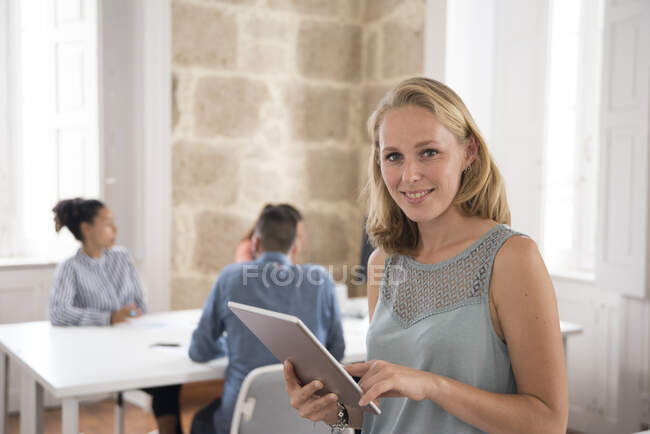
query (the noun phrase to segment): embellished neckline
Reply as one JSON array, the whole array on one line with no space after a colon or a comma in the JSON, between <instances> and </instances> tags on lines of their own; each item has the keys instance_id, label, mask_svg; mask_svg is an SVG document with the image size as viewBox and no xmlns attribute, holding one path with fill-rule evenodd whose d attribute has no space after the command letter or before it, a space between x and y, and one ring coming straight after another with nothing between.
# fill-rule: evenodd
<instances>
[{"instance_id":1,"label":"embellished neckline","mask_svg":"<svg viewBox=\"0 0 650 434\"><path fill-rule=\"evenodd\" d=\"M405 261L416 268L424 270L431 270L443 267L449 264L457 261L467 256L494 233L501 229L508 229L504 224L496 224L491 228L480 238L465 249L457 254L443 261L435 263L422 263L414 259L413 257L405 255L396 255L399 257L403 257Z\"/></svg>"}]
</instances>

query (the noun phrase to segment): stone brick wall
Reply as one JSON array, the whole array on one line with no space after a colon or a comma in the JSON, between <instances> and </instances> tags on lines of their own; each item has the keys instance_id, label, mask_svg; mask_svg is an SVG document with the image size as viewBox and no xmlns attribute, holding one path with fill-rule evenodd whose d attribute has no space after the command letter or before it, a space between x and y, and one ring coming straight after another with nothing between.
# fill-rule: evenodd
<instances>
[{"instance_id":1,"label":"stone brick wall","mask_svg":"<svg viewBox=\"0 0 650 434\"><path fill-rule=\"evenodd\" d=\"M364 206L357 197L366 179L368 141L364 121L383 92L404 77L423 73L424 0L172 0L173 179L172 252L172 309L201 307L221 268L231 263L237 243L253 223L261 207L268 202L293 202L305 214L308 239L300 261L320 263L330 267L338 280L347 280L343 265L358 263ZM353 288L351 296L363 290Z\"/></svg>"}]
</instances>

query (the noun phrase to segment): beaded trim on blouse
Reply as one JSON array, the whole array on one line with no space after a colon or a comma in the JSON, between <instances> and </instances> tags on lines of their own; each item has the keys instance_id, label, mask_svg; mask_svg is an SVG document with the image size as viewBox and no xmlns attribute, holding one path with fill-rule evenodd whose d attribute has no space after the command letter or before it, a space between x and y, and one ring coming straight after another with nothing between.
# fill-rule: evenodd
<instances>
[{"instance_id":1,"label":"beaded trim on blouse","mask_svg":"<svg viewBox=\"0 0 650 434\"><path fill-rule=\"evenodd\" d=\"M380 289L381 298L393 315L403 328L407 328L432 315L457 309L463 306L481 303L487 296L493 261L497 251L510 236L520 234L503 225L496 225L482 237L464 251L445 261L435 264L422 264L409 257L397 254L387 258L384 274Z\"/></svg>"}]
</instances>

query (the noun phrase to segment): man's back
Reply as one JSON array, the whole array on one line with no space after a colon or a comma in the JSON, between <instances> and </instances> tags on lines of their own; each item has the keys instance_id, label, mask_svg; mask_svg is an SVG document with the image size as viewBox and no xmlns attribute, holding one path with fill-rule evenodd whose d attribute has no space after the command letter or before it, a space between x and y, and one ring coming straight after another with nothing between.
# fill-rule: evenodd
<instances>
[{"instance_id":1,"label":"man's back","mask_svg":"<svg viewBox=\"0 0 650 434\"><path fill-rule=\"evenodd\" d=\"M215 413L215 426L218 433L228 433L236 398L243 379L254 368L279 362L227 307L228 301L233 301L298 316L337 360L342 359L345 347L340 313L331 276L323 267L312 265L293 265L286 255L276 252L265 252L256 261L229 265L223 270L206 302L201 320L193 335L189 353L194 361L206 361L228 354L229 360L221 405ZM224 343L223 332L228 336Z\"/></svg>"}]
</instances>

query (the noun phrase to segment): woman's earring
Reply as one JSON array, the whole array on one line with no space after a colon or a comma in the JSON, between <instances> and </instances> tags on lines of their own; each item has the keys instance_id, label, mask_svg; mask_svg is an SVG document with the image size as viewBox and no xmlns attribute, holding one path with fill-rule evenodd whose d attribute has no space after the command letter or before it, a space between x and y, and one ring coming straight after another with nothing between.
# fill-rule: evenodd
<instances>
[{"instance_id":1,"label":"woman's earring","mask_svg":"<svg viewBox=\"0 0 650 434\"><path fill-rule=\"evenodd\" d=\"M466 170L465 168L463 172L466 174L470 171L471 167L471 165L470 165L468 166L467 166Z\"/></svg>"}]
</instances>

